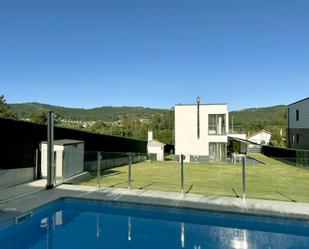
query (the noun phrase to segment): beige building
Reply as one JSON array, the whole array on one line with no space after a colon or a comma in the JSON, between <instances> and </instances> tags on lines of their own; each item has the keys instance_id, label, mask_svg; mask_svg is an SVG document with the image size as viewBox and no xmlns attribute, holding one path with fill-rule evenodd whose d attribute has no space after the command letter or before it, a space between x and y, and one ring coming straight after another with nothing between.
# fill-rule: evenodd
<instances>
[{"instance_id":1,"label":"beige building","mask_svg":"<svg viewBox=\"0 0 309 249\"><path fill-rule=\"evenodd\" d=\"M185 161L190 162L198 161L196 162L208 161L221 162L225 161L227 157L228 127L228 113L227 104L200 104L198 99L197 104L179 104L175 106L175 154L180 155L182 154L186 156Z\"/></svg>"},{"instance_id":2,"label":"beige building","mask_svg":"<svg viewBox=\"0 0 309 249\"><path fill-rule=\"evenodd\" d=\"M155 154L156 156L156 160L161 161L165 160L164 159L164 146L166 145L158 141L154 140L153 139L153 133L152 131L148 131L148 138L147 149L148 155L151 154Z\"/></svg>"}]
</instances>

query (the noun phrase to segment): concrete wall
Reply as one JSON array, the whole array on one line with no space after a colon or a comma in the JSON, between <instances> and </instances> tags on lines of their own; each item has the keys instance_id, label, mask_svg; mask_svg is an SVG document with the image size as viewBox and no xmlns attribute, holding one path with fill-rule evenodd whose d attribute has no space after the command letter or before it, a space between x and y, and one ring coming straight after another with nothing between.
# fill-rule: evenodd
<instances>
[{"instance_id":1,"label":"concrete wall","mask_svg":"<svg viewBox=\"0 0 309 249\"><path fill-rule=\"evenodd\" d=\"M200 105L200 137L198 140L197 133L197 105L175 105L175 154L179 155L182 154L186 155L186 161L190 159L190 155L194 155L209 156L209 143L212 142L227 143L227 135L209 135L208 128L208 114L226 114L225 121L226 133L228 133L228 122L229 124L227 107L226 103L221 105Z\"/></svg>"},{"instance_id":2,"label":"concrete wall","mask_svg":"<svg viewBox=\"0 0 309 249\"><path fill-rule=\"evenodd\" d=\"M0 170L0 189L3 188L20 184L32 181L33 179L34 181L34 172L35 168L31 167L32 168L11 169L5 170Z\"/></svg>"},{"instance_id":3,"label":"concrete wall","mask_svg":"<svg viewBox=\"0 0 309 249\"><path fill-rule=\"evenodd\" d=\"M159 161L163 161L164 159L164 146L158 147L160 146L154 147L149 147L151 146L147 147L148 153L148 154L153 153L153 154L157 154L157 160Z\"/></svg>"},{"instance_id":4,"label":"concrete wall","mask_svg":"<svg viewBox=\"0 0 309 249\"><path fill-rule=\"evenodd\" d=\"M288 107L289 117L289 127L290 129L301 128L305 128L309 129L309 99L293 104ZM296 117L296 110L299 110L299 119L297 122Z\"/></svg>"},{"instance_id":5,"label":"concrete wall","mask_svg":"<svg viewBox=\"0 0 309 249\"><path fill-rule=\"evenodd\" d=\"M101 169L108 169L120 166L127 165L128 165L129 161L129 157L121 157L119 158L105 159L101 160L100 165ZM94 161L85 161L85 171L88 171L96 173L97 169L97 162L96 160ZM147 160L147 156L145 155L138 155L136 156L132 156L132 163L135 163Z\"/></svg>"}]
</instances>

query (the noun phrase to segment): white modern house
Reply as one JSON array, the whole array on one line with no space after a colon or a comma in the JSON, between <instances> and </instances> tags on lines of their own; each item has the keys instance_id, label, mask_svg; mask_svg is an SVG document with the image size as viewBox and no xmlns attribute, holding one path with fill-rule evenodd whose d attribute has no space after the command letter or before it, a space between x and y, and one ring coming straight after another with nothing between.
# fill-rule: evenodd
<instances>
[{"instance_id":1,"label":"white modern house","mask_svg":"<svg viewBox=\"0 0 309 249\"><path fill-rule=\"evenodd\" d=\"M304 99L303 99L288 105L288 119L287 140L287 147L289 148L309 150L309 97Z\"/></svg>"},{"instance_id":2,"label":"white modern house","mask_svg":"<svg viewBox=\"0 0 309 249\"><path fill-rule=\"evenodd\" d=\"M271 136L271 132L264 130L262 130L258 132L251 135L247 137L247 141L248 140L254 143L261 145L268 145L270 142Z\"/></svg>"},{"instance_id":3,"label":"white modern house","mask_svg":"<svg viewBox=\"0 0 309 249\"><path fill-rule=\"evenodd\" d=\"M164 159L164 146L166 145L158 141L154 140L153 139L153 133L152 131L148 131L148 138L147 149L148 155L151 154L155 154L156 156L156 160L161 161L165 160Z\"/></svg>"},{"instance_id":4,"label":"white modern house","mask_svg":"<svg viewBox=\"0 0 309 249\"><path fill-rule=\"evenodd\" d=\"M56 178L65 179L81 173L84 171L84 142L82 141L66 139L60 140L54 140L54 161ZM42 177L47 177L47 142L43 141L41 144L41 165Z\"/></svg>"},{"instance_id":5,"label":"white modern house","mask_svg":"<svg viewBox=\"0 0 309 249\"><path fill-rule=\"evenodd\" d=\"M175 154L178 155L184 154L186 158L185 161L190 162L198 162L207 161L222 162L226 161L227 156L228 128L228 113L227 104L201 104L198 98L196 104L179 104L175 106Z\"/></svg>"}]
</instances>

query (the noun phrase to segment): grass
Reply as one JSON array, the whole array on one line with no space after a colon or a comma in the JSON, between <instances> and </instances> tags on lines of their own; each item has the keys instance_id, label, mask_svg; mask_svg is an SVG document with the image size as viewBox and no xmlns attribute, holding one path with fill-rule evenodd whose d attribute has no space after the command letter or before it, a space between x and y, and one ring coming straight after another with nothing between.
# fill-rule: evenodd
<instances>
[{"instance_id":1,"label":"grass","mask_svg":"<svg viewBox=\"0 0 309 249\"><path fill-rule=\"evenodd\" d=\"M246 192L247 198L253 198L279 200L298 202L309 202L309 169L293 167L289 165L257 153L253 153L249 155L265 163L256 165L248 164L246 168ZM240 164L215 164L209 163L205 164L191 163L185 163L184 168L185 183L184 190L187 193L195 193L208 195L223 196L242 197L242 185L241 176L242 168ZM132 165L132 189L145 189L180 192L180 164L175 162L150 162L146 161ZM128 165L103 171L100 181L102 186L128 188ZM86 182L80 183L86 185L97 185L96 176Z\"/></svg>"}]
</instances>

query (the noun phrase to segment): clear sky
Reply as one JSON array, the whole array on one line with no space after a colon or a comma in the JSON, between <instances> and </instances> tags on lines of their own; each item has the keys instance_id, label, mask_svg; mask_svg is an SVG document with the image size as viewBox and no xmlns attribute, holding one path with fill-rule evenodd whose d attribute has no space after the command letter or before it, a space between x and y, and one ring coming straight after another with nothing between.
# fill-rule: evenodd
<instances>
[{"instance_id":1,"label":"clear sky","mask_svg":"<svg viewBox=\"0 0 309 249\"><path fill-rule=\"evenodd\" d=\"M107 105L118 106L140 106L169 108L178 103L192 103L199 94L202 103L223 102L228 103L230 110L290 103L309 96L309 0L303 0L172 0L22 0L0 0L0 94L4 94L9 103L34 101L71 107L82 107L87 108Z\"/></svg>"}]
</instances>

